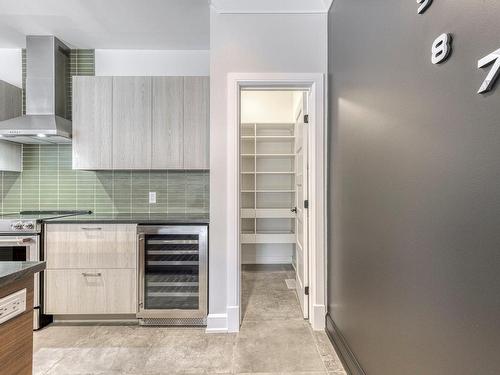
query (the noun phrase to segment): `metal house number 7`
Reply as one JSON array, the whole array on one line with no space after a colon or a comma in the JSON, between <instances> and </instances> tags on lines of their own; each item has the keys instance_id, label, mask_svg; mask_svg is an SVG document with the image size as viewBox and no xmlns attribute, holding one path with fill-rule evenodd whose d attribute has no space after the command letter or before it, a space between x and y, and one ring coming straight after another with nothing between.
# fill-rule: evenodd
<instances>
[{"instance_id":1,"label":"metal house number 7","mask_svg":"<svg viewBox=\"0 0 500 375\"><path fill-rule=\"evenodd\" d=\"M421 4L419 8L418 9L418 14L420 14L424 13L431 4L432 2L432 0L416 0L417 4Z\"/></svg>"},{"instance_id":2,"label":"metal house number 7","mask_svg":"<svg viewBox=\"0 0 500 375\"><path fill-rule=\"evenodd\" d=\"M481 86L478 92L479 94L487 92L492 89L495 82L498 78L500 73L500 49L499 49L486 56L478 61L478 68L482 68L494 62L492 67L485 80Z\"/></svg>"}]
</instances>

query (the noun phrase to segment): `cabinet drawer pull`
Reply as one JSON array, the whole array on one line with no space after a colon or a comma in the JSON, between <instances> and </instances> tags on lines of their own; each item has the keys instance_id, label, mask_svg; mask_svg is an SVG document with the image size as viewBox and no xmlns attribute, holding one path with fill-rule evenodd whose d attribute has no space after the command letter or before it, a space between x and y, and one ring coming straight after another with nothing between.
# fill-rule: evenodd
<instances>
[{"instance_id":1,"label":"cabinet drawer pull","mask_svg":"<svg viewBox=\"0 0 500 375\"><path fill-rule=\"evenodd\" d=\"M85 277L99 277L103 275L100 272L96 273L92 273L84 272L81 274Z\"/></svg>"},{"instance_id":2,"label":"cabinet drawer pull","mask_svg":"<svg viewBox=\"0 0 500 375\"><path fill-rule=\"evenodd\" d=\"M94 231L92 230L99 231L103 229L100 227L83 227L80 229L87 231Z\"/></svg>"}]
</instances>

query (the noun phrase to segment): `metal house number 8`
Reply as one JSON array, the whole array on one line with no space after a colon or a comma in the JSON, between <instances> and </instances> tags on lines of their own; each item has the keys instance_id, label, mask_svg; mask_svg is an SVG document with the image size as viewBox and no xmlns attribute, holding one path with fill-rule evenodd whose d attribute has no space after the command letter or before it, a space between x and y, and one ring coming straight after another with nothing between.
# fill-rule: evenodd
<instances>
[{"instance_id":1,"label":"metal house number 8","mask_svg":"<svg viewBox=\"0 0 500 375\"><path fill-rule=\"evenodd\" d=\"M446 33L439 36L434 42L432 46L432 64L438 64L443 62L449 57L451 50L451 35Z\"/></svg>"}]
</instances>

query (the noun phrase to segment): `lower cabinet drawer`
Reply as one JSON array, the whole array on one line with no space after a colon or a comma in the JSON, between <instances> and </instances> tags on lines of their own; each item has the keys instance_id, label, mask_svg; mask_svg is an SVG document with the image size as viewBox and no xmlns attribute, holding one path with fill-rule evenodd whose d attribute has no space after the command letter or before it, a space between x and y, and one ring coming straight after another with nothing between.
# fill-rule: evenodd
<instances>
[{"instance_id":1,"label":"lower cabinet drawer","mask_svg":"<svg viewBox=\"0 0 500 375\"><path fill-rule=\"evenodd\" d=\"M47 269L73 269L96 268L117 268L121 269L136 268L137 251L136 246L137 242L136 225L128 224L89 224L47 224L45 230L45 259L47 263Z\"/></svg>"},{"instance_id":2,"label":"lower cabinet drawer","mask_svg":"<svg viewBox=\"0 0 500 375\"><path fill-rule=\"evenodd\" d=\"M132 314L137 313L137 277L135 269L58 269L45 271L45 311L49 314Z\"/></svg>"}]
</instances>

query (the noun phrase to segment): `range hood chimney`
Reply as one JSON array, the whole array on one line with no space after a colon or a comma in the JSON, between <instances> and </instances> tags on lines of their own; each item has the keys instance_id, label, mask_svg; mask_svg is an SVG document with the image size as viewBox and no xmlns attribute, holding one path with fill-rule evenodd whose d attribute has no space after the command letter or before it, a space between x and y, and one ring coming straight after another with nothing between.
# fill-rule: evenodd
<instances>
[{"instance_id":1,"label":"range hood chimney","mask_svg":"<svg viewBox=\"0 0 500 375\"><path fill-rule=\"evenodd\" d=\"M67 82L69 78L70 49L63 43L53 36L27 36L26 45L26 115L0 122L0 135L2 139L20 143L70 143L72 130L71 119L68 113L67 104Z\"/></svg>"}]
</instances>

